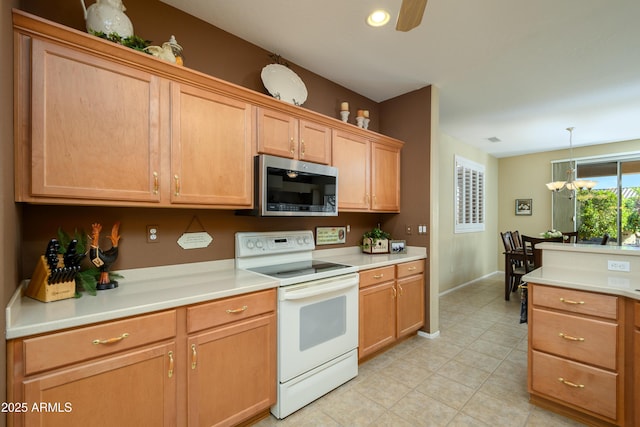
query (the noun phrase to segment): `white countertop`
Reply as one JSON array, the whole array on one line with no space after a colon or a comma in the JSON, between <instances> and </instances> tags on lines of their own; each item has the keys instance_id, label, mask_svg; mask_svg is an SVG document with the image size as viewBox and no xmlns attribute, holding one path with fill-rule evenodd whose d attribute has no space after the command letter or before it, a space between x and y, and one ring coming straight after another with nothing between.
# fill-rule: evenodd
<instances>
[{"instance_id":1,"label":"white countertop","mask_svg":"<svg viewBox=\"0 0 640 427\"><path fill-rule=\"evenodd\" d=\"M522 277L524 281L540 284L623 296L638 300L640 300L640 247L626 246L571 244L557 243L543 243L535 246L543 251L543 266ZM615 271L609 270L608 261L627 263L630 271Z\"/></svg>"},{"instance_id":2,"label":"white countertop","mask_svg":"<svg viewBox=\"0 0 640 427\"><path fill-rule=\"evenodd\" d=\"M11 339L163 310L276 287L279 281L262 275L235 268L235 260L226 260L125 270L118 271L124 278L120 279L118 288L99 292L95 297L84 293L82 297L44 303L22 295L25 283L17 289L6 308L6 339ZM314 258L355 266L360 270L426 258L426 248L409 247L407 254L381 254L371 255L362 253L359 247L318 250L313 253Z\"/></svg>"}]
</instances>

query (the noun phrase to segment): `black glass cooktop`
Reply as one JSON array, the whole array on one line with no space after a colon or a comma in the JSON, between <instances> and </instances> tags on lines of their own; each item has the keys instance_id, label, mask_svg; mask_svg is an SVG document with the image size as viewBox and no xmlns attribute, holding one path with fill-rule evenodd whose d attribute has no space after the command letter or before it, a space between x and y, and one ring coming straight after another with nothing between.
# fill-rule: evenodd
<instances>
[{"instance_id":1,"label":"black glass cooktop","mask_svg":"<svg viewBox=\"0 0 640 427\"><path fill-rule=\"evenodd\" d=\"M327 271L344 269L350 267L346 265L321 261L309 260L307 261L302 261L282 264L251 268L248 270L258 273L281 279L327 272Z\"/></svg>"}]
</instances>

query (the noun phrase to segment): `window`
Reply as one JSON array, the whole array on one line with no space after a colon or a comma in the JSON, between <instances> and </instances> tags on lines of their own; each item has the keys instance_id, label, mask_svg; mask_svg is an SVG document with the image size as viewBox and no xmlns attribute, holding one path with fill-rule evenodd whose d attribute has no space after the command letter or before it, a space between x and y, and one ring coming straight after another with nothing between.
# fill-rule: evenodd
<instances>
[{"instance_id":1,"label":"window","mask_svg":"<svg viewBox=\"0 0 640 427\"><path fill-rule=\"evenodd\" d=\"M640 153L628 153L624 155L594 157L576 160L576 178L596 181L597 185L591 190L563 191L553 194L553 227L562 231L578 231L578 242L599 244L606 233L609 237L609 243L616 245L640 245ZM568 165L567 161L558 161L552 165L553 180L565 180Z\"/></svg>"},{"instance_id":2,"label":"window","mask_svg":"<svg viewBox=\"0 0 640 427\"><path fill-rule=\"evenodd\" d=\"M484 231L485 227L485 202L484 198L485 190L484 178L485 174L485 166L476 163L459 156L455 156L455 233L459 233Z\"/></svg>"}]
</instances>

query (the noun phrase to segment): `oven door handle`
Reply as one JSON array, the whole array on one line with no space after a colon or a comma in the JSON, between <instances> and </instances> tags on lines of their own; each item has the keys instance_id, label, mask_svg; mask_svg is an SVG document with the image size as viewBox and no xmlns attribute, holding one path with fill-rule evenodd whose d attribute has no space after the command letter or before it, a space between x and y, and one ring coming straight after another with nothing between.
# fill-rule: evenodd
<instances>
[{"instance_id":1,"label":"oven door handle","mask_svg":"<svg viewBox=\"0 0 640 427\"><path fill-rule=\"evenodd\" d=\"M299 300L329 293L346 289L358 285L358 280L341 281L331 286L319 286L311 287L301 290L285 291L282 297L283 300Z\"/></svg>"}]
</instances>

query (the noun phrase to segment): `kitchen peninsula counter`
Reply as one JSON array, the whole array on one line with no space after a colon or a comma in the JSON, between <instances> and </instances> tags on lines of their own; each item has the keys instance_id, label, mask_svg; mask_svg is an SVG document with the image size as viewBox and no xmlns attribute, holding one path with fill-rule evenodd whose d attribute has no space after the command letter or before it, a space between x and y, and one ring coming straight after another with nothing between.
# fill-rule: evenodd
<instances>
[{"instance_id":1,"label":"kitchen peninsula counter","mask_svg":"<svg viewBox=\"0 0 640 427\"><path fill-rule=\"evenodd\" d=\"M617 295L640 300L640 247L630 246L607 246L581 244L543 243L535 247L543 250L543 267L533 271L523 277L524 281L543 285L556 286L573 289ZM610 260L618 265L628 265L630 271L612 271L607 267Z\"/></svg>"},{"instance_id":2,"label":"kitchen peninsula counter","mask_svg":"<svg viewBox=\"0 0 640 427\"><path fill-rule=\"evenodd\" d=\"M278 281L266 276L236 268L234 259L226 260L134 269L118 271L123 277L119 282L119 288L98 292L95 297L84 293L82 297L45 303L23 296L26 281L17 289L6 308L6 339L12 339L159 311L278 287ZM426 248L409 247L406 254L363 254L359 247L314 250L314 258L355 266L360 270L426 258Z\"/></svg>"}]
</instances>

